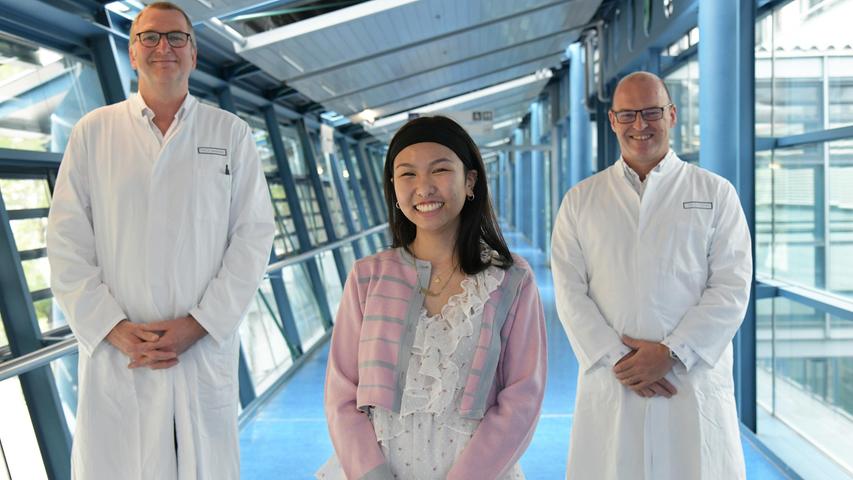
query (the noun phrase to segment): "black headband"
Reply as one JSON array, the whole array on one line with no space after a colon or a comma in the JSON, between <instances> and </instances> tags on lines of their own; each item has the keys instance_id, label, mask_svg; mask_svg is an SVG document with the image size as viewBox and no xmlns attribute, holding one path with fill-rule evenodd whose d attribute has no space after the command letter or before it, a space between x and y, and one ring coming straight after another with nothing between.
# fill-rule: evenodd
<instances>
[{"instance_id":1,"label":"black headband","mask_svg":"<svg viewBox=\"0 0 853 480\"><path fill-rule=\"evenodd\" d=\"M422 117L404 126L393 138L388 151L388 159L392 162L401 151L410 145L427 142L438 143L452 150L459 158L467 168L469 163L465 161L471 156L469 145L458 131L454 131L445 121L428 117Z\"/></svg>"}]
</instances>

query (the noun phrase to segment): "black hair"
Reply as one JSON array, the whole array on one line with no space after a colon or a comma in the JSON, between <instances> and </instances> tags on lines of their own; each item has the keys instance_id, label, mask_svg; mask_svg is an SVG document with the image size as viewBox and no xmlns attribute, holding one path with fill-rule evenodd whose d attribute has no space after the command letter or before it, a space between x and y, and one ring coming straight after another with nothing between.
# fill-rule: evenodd
<instances>
[{"instance_id":1,"label":"black hair","mask_svg":"<svg viewBox=\"0 0 853 480\"><path fill-rule=\"evenodd\" d=\"M455 249L460 268L468 275L479 273L492 264L490 259L482 260L481 253L485 245L499 254L495 265L507 270L513 263L513 259L500 230L491 202L486 175L485 166L477 146L468 134L458 123L444 116L432 116L413 119L400 128L389 145L389 149L385 159L383 183L393 247L409 247L416 237L416 225L407 218L396 206L397 200L393 182L394 157L400 150L399 139L406 137L406 145L417 143L418 135L412 136L417 131L440 131L442 135L451 136L452 143L464 146L465 151L459 152L460 148L452 148L462 162L466 173L471 170L477 171L477 179L473 188L474 198L465 202L460 214L460 220L457 232ZM435 142L435 134L424 135L423 142Z\"/></svg>"}]
</instances>

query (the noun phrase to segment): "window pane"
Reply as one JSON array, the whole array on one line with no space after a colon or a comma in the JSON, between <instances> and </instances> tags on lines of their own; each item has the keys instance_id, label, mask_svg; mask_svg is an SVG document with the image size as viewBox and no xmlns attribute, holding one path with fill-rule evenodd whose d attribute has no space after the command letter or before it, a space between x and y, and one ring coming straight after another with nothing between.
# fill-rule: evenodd
<instances>
[{"instance_id":1,"label":"window pane","mask_svg":"<svg viewBox=\"0 0 853 480\"><path fill-rule=\"evenodd\" d=\"M280 130L282 137L289 166L293 175L302 177L307 174L301 144L298 139L298 135L294 128L280 126Z\"/></svg>"},{"instance_id":2,"label":"window pane","mask_svg":"<svg viewBox=\"0 0 853 480\"><path fill-rule=\"evenodd\" d=\"M308 179L303 177L295 179L297 183L297 192L302 210L306 223L309 235L312 245L319 245L327 242L327 237L324 227L322 215L316 197L315 191ZM309 247L305 246L306 250Z\"/></svg>"},{"instance_id":3,"label":"window pane","mask_svg":"<svg viewBox=\"0 0 853 480\"><path fill-rule=\"evenodd\" d=\"M321 253L316 257L320 266L320 273L324 284L329 305L330 312L337 312L342 294L342 288L337 268L332 251L326 251ZM341 247L340 249L344 262L345 267L348 272L354 260L354 258L351 247Z\"/></svg>"},{"instance_id":4,"label":"window pane","mask_svg":"<svg viewBox=\"0 0 853 480\"><path fill-rule=\"evenodd\" d=\"M296 266L284 268L282 272L282 276L294 316L294 320L298 331L303 351L307 350L323 336L324 332L321 315L309 276L303 263Z\"/></svg>"},{"instance_id":5,"label":"window pane","mask_svg":"<svg viewBox=\"0 0 853 480\"><path fill-rule=\"evenodd\" d=\"M36 218L15 220L11 220L10 224L18 251L38 249L46 247L46 239L47 217Z\"/></svg>"},{"instance_id":6,"label":"window pane","mask_svg":"<svg viewBox=\"0 0 853 480\"><path fill-rule=\"evenodd\" d=\"M8 211L24 209L48 208L50 204L50 195L46 181L42 179L12 179L6 178L0 180L0 192L2 192L3 200Z\"/></svg>"},{"instance_id":7,"label":"window pane","mask_svg":"<svg viewBox=\"0 0 853 480\"><path fill-rule=\"evenodd\" d=\"M0 347L2 347L8 345L8 339L5 333L5 325L4 327L2 315L0 315Z\"/></svg>"},{"instance_id":8,"label":"window pane","mask_svg":"<svg viewBox=\"0 0 853 480\"><path fill-rule=\"evenodd\" d=\"M258 394L268 389L292 363L290 350L285 340L281 322L269 280L264 280L250 305L246 316L240 328L240 335L243 349L255 389Z\"/></svg>"},{"instance_id":9,"label":"window pane","mask_svg":"<svg viewBox=\"0 0 853 480\"><path fill-rule=\"evenodd\" d=\"M299 250L299 243L289 205L287 201L286 194L283 186L279 180L268 179L268 184L275 214L276 224L276 235L274 241L275 255L282 256Z\"/></svg>"},{"instance_id":10,"label":"window pane","mask_svg":"<svg viewBox=\"0 0 853 480\"><path fill-rule=\"evenodd\" d=\"M810 287L825 288L826 257L824 191L824 144L810 144L790 148L774 150L766 168L758 167L756 200L769 205L761 215L757 214L757 231L769 233L756 240L770 244L769 249L758 269L775 278Z\"/></svg>"},{"instance_id":11,"label":"window pane","mask_svg":"<svg viewBox=\"0 0 853 480\"><path fill-rule=\"evenodd\" d=\"M691 60L673 72L664 79L672 97L672 102L676 106L678 114L678 121L675 128L671 132L671 148L680 154L699 152L699 70L698 57L694 56Z\"/></svg>"},{"instance_id":12,"label":"window pane","mask_svg":"<svg viewBox=\"0 0 853 480\"><path fill-rule=\"evenodd\" d=\"M841 140L827 144L829 156L828 228L829 242L829 250L827 262L828 276L827 289L835 293L853 298L853 140Z\"/></svg>"},{"instance_id":13,"label":"window pane","mask_svg":"<svg viewBox=\"0 0 853 480\"><path fill-rule=\"evenodd\" d=\"M755 179L755 255L756 275L773 276L771 249L774 237L773 232L774 225L773 220L774 207L773 202L775 194L773 183L775 176L770 164L773 156L771 151L757 151L755 157L756 168Z\"/></svg>"},{"instance_id":14,"label":"window pane","mask_svg":"<svg viewBox=\"0 0 853 480\"><path fill-rule=\"evenodd\" d=\"M72 127L84 114L105 103L96 71L91 65L71 57L0 35L0 74L0 103L3 107L0 111L0 148L41 151L60 152L64 150Z\"/></svg>"},{"instance_id":15,"label":"window pane","mask_svg":"<svg viewBox=\"0 0 853 480\"><path fill-rule=\"evenodd\" d=\"M9 471L13 479L47 479L40 452L18 378L14 377L0 382L0 412L2 412L2 421L0 421L0 444L7 462Z\"/></svg>"},{"instance_id":16,"label":"window pane","mask_svg":"<svg viewBox=\"0 0 853 480\"><path fill-rule=\"evenodd\" d=\"M37 259L21 261L29 289L32 292L44 289L49 287L50 272L50 268L47 257L43 257Z\"/></svg>"},{"instance_id":17,"label":"window pane","mask_svg":"<svg viewBox=\"0 0 853 480\"><path fill-rule=\"evenodd\" d=\"M248 123L252 131L252 135L258 152L262 167L265 173L274 173L278 171L278 167L274 155L264 121L259 118L240 113L239 116Z\"/></svg>"},{"instance_id":18,"label":"window pane","mask_svg":"<svg viewBox=\"0 0 853 480\"><path fill-rule=\"evenodd\" d=\"M853 328L853 322L833 318L808 306L779 297L758 302L757 314L761 325L759 332L757 380L760 406L783 421L849 471L853 471L853 378L853 359L849 355L849 339L842 338Z\"/></svg>"},{"instance_id":19,"label":"window pane","mask_svg":"<svg viewBox=\"0 0 853 480\"><path fill-rule=\"evenodd\" d=\"M849 125L853 122L850 111L851 97L851 72L850 35L846 20L853 14L853 2L825 2L816 9L801 0L786 3L759 21L756 30L756 114L759 127L756 132L760 136L785 136L820 130L833 126Z\"/></svg>"},{"instance_id":20,"label":"window pane","mask_svg":"<svg viewBox=\"0 0 853 480\"><path fill-rule=\"evenodd\" d=\"M34 308L40 329L43 332L57 328L66 325L67 321L63 313L53 298L46 298L34 302Z\"/></svg>"},{"instance_id":21,"label":"window pane","mask_svg":"<svg viewBox=\"0 0 853 480\"><path fill-rule=\"evenodd\" d=\"M848 56L830 57L827 60L827 66L829 81L829 127L832 128L853 125L853 54Z\"/></svg>"},{"instance_id":22,"label":"window pane","mask_svg":"<svg viewBox=\"0 0 853 480\"><path fill-rule=\"evenodd\" d=\"M65 418L70 432L73 436L76 424L76 415L78 395L78 353L64 356L50 363L53 376Z\"/></svg>"}]
</instances>

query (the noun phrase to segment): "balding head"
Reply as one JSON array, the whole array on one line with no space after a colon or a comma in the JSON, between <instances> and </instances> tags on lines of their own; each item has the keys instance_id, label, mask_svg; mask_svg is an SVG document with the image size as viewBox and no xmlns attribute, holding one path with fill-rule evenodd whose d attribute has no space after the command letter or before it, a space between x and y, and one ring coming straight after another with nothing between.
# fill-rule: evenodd
<instances>
[{"instance_id":1,"label":"balding head","mask_svg":"<svg viewBox=\"0 0 853 480\"><path fill-rule=\"evenodd\" d=\"M673 103L670 93L662 79L656 75L652 73L644 71L638 71L629 74L622 78L618 83L614 91L613 98L613 103L615 108L617 97L622 89L629 88L639 88L645 90L659 89L657 93L662 95L667 101L667 103Z\"/></svg>"},{"instance_id":2,"label":"balding head","mask_svg":"<svg viewBox=\"0 0 853 480\"><path fill-rule=\"evenodd\" d=\"M643 178L656 165L664 158L669 150L669 129L675 125L677 117L676 111L667 88L662 80L654 74L640 71L629 74L619 82L614 92L612 106L609 116L611 127L617 137L624 161Z\"/></svg>"}]
</instances>

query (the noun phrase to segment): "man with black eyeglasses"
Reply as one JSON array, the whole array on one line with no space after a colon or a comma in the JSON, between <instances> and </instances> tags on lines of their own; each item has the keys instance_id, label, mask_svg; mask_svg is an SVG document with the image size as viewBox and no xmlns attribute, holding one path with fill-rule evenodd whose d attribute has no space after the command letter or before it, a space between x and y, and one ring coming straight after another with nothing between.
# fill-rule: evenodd
<instances>
[{"instance_id":1,"label":"man with black eyeglasses","mask_svg":"<svg viewBox=\"0 0 853 480\"><path fill-rule=\"evenodd\" d=\"M74 128L59 171L49 218L47 245L52 274L52 290L79 342L78 405L72 455L72 477L85 480L232 479L240 477L237 426L239 325L265 271L275 227L266 183L249 126L235 115L201 103L189 94L189 76L196 65L196 45L190 20L178 6L161 1L142 9L131 25L129 52L132 67L137 71L139 92L125 101L89 112Z\"/></svg>"},{"instance_id":2,"label":"man with black eyeglasses","mask_svg":"<svg viewBox=\"0 0 853 480\"><path fill-rule=\"evenodd\" d=\"M726 179L681 160L669 147L669 130L676 124L677 110L661 78L646 72L637 72L624 77L615 88L609 120L623 154L613 166L577 184L566 194L556 220L552 240L552 268L557 309L579 364L577 394L570 444L567 477L573 479L743 479L745 475L733 389L731 341L742 321L748 300L752 275L750 234L735 189Z\"/></svg>"}]
</instances>

